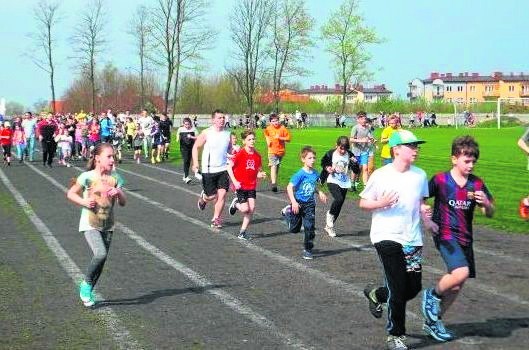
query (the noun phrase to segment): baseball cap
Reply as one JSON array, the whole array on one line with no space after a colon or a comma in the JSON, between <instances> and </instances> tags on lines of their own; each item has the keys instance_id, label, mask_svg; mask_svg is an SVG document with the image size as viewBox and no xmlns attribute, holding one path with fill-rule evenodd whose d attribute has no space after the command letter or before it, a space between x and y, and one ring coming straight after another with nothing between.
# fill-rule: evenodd
<instances>
[{"instance_id":1,"label":"baseball cap","mask_svg":"<svg viewBox=\"0 0 529 350\"><path fill-rule=\"evenodd\" d=\"M400 130L393 132L390 137L388 144L390 148L400 145L407 144L421 144L426 142L426 141L418 139L413 133L407 130Z\"/></svg>"}]
</instances>

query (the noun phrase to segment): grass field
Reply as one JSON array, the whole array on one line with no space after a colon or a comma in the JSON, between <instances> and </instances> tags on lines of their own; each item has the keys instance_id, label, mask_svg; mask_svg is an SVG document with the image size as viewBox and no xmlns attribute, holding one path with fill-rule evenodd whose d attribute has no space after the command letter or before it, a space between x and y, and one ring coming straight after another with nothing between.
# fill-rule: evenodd
<instances>
[{"instance_id":1,"label":"grass field","mask_svg":"<svg viewBox=\"0 0 529 350\"><path fill-rule=\"evenodd\" d=\"M518 204L521 197L529 193L527 158L515 144L524 131L522 127L498 129L478 128L465 129L443 128L413 129L417 136L427 141L422 147L416 165L424 169L429 177L440 171L446 171L451 167L450 158L450 145L455 136L468 134L474 136L480 145L480 158L475 168L474 173L483 179L495 198L497 211L493 218L488 219L477 213L475 217L475 223L489 226L509 232L528 233L527 223L521 220L518 215ZM281 165L279 180L280 185L285 186L293 173L300 168L299 151L305 145L311 145L316 151L319 160L328 149L333 147L338 136L349 134L350 129L322 128L311 128L302 130L290 130L292 134L292 140L287 146L286 154ZM267 159L266 147L262 130L257 130L257 147L263 157L263 161L266 166ZM177 146L172 147L176 162L180 164L180 157ZM350 194L352 199L358 199L357 194ZM379 137L381 129L377 129L375 136ZM235 133L239 134L242 129L234 129ZM375 164L380 165L380 161L378 157ZM317 167L319 169L319 161Z\"/></svg>"}]
</instances>

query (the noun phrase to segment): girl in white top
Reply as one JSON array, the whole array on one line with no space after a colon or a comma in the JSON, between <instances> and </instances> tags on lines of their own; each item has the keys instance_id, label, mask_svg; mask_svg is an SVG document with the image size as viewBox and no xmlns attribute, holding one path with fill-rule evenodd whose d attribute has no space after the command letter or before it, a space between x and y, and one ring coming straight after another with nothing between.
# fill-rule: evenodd
<instances>
[{"instance_id":1,"label":"girl in white top","mask_svg":"<svg viewBox=\"0 0 529 350\"><path fill-rule=\"evenodd\" d=\"M69 162L71 157L72 147L73 140L71 136L69 136L68 129L62 129L60 134L55 137L55 141L60 150L60 156L59 163L68 167L71 166Z\"/></svg>"}]
</instances>

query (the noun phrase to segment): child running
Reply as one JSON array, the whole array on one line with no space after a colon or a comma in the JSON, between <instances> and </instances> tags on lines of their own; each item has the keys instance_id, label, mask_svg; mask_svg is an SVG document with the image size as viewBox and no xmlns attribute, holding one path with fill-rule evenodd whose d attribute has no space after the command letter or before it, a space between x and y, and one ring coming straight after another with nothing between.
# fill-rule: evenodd
<instances>
[{"instance_id":1,"label":"child running","mask_svg":"<svg viewBox=\"0 0 529 350\"><path fill-rule=\"evenodd\" d=\"M348 174L348 170L357 164L356 158L350 150L350 144L348 136L341 136L337 139L335 148L328 151L323 157L321 161L322 170L320 180L322 185L326 182L333 199L330 209L326 214L326 225L324 229L330 237L336 237L336 233L334 228L334 224L340 214L348 189L351 188L351 180Z\"/></svg>"},{"instance_id":2,"label":"child running","mask_svg":"<svg viewBox=\"0 0 529 350\"><path fill-rule=\"evenodd\" d=\"M428 184L426 173L421 169L412 165L418 156L419 144L425 143L408 131L401 130L393 133L389 139L389 145L393 159L392 163L375 170L360 195L359 207L373 212L370 236L383 267L385 285L377 288L366 287L364 293L369 301L369 310L374 317L378 318L382 317L382 303L388 303L388 320L386 328L389 334L386 341L387 349L408 350L405 340L405 319L407 302L415 297L421 291L422 265L422 231L420 226L421 215L426 227L430 227L434 224L426 215L432 211L423 201L428 197Z\"/></svg>"},{"instance_id":3,"label":"child running","mask_svg":"<svg viewBox=\"0 0 529 350\"><path fill-rule=\"evenodd\" d=\"M80 298L84 305L88 307L92 306L96 303L92 292L102 272L109 250L114 228L114 214L113 209L116 199L120 206L126 205L126 197L122 189L124 182L120 175L112 170L114 163L114 149L109 143L101 143L96 145L87 165L87 171L82 173L75 181L67 193L67 198L74 203L82 207L79 225L79 231L84 233L85 238L93 254L84 279L80 285Z\"/></svg>"},{"instance_id":4,"label":"child running","mask_svg":"<svg viewBox=\"0 0 529 350\"><path fill-rule=\"evenodd\" d=\"M313 241L315 237L315 207L316 203L314 197L315 192L318 191L319 199L326 204L327 197L322 191L317 189L317 184L319 177L318 172L314 169L314 165L316 158L316 154L312 147L306 145L301 152L301 160L304 166L292 176L287 187L287 193L291 204L282 209L281 214L285 217L290 233L296 233L300 232L302 222L304 227L304 249L302 255L303 258L309 260L313 259Z\"/></svg>"},{"instance_id":5,"label":"child running","mask_svg":"<svg viewBox=\"0 0 529 350\"><path fill-rule=\"evenodd\" d=\"M228 163L228 173L236 190L236 196L231 203L229 209L230 215L234 215L238 209L243 215L243 220L238 238L244 240L249 240L250 236L246 231L254 213L255 207L257 179L266 177L266 173L262 171L262 162L260 154L255 150L255 132L251 130L246 130L241 133L244 145L233 157Z\"/></svg>"},{"instance_id":6,"label":"child running","mask_svg":"<svg viewBox=\"0 0 529 350\"><path fill-rule=\"evenodd\" d=\"M434 288L426 288L423 294L422 309L425 320L423 330L437 340L443 342L454 339L454 334L446 329L442 321L442 317L456 299L464 284L468 278L476 278L473 248L473 235L472 224L474 212L477 205L487 217L492 217L494 210L493 198L483 181L471 173L479 157L479 145L471 136L460 136L453 140L451 155L452 169L446 172L436 174L429 182L429 189L430 197L434 197L433 221L436 225L431 228L435 245L447 267L447 273L437 283Z\"/></svg>"}]
</instances>

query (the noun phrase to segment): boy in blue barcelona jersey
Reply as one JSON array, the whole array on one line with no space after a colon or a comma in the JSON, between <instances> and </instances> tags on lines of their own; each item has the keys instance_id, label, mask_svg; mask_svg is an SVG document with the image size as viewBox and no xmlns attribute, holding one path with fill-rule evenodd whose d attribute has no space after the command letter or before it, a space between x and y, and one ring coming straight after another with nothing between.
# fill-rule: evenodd
<instances>
[{"instance_id":1,"label":"boy in blue barcelona jersey","mask_svg":"<svg viewBox=\"0 0 529 350\"><path fill-rule=\"evenodd\" d=\"M314 245L313 241L315 237L315 202L314 195L317 190L321 201L325 203L327 199L326 195L321 191L317 189L317 184L319 177L319 173L314 169L314 165L316 158L316 152L309 146L304 146L301 152L301 160L304 166L292 176L287 187L287 193L291 204L282 209L281 213L286 219L290 233L299 233L303 223L304 231L304 248L302 257L305 259L313 259L312 249Z\"/></svg>"}]
</instances>

